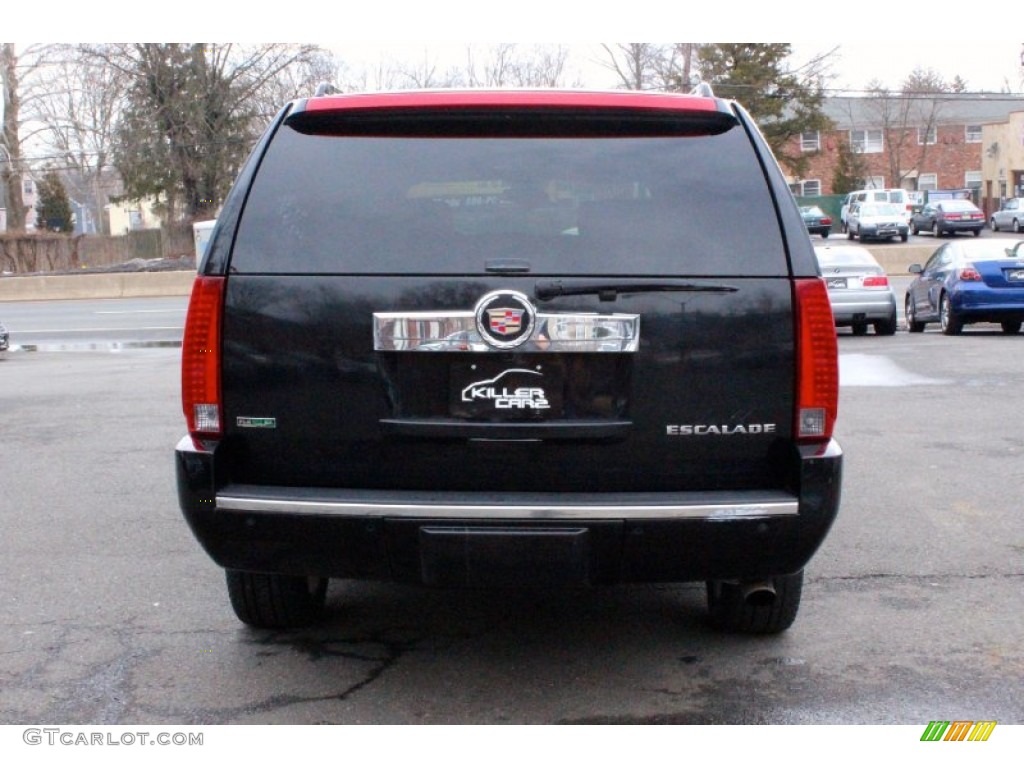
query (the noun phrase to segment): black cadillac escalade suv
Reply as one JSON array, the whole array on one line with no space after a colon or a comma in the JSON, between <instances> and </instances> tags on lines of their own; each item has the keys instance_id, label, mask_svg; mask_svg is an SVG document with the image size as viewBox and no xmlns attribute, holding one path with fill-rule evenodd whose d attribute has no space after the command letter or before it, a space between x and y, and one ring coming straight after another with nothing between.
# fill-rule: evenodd
<instances>
[{"instance_id":1,"label":"black cadillac escalade suv","mask_svg":"<svg viewBox=\"0 0 1024 768\"><path fill-rule=\"evenodd\" d=\"M829 301L798 209L764 140L740 105L708 96L633 93L443 91L327 96L295 101L282 110L254 150L224 206L192 292L183 346L183 405L189 433L175 451L180 505L197 539L226 573L230 602L241 621L265 628L311 622L324 605L327 578L388 579L442 586L706 581L711 623L728 630L768 634L788 628L797 614L805 565L825 538L839 507L842 454L832 437L838 398L837 348Z\"/></svg>"}]
</instances>

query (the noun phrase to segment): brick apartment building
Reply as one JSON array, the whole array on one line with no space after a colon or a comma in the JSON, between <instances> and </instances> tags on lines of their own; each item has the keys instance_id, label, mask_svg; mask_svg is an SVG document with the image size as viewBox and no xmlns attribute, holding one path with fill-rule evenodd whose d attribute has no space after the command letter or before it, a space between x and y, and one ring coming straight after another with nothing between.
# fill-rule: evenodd
<instances>
[{"instance_id":1,"label":"brick apartment building","mask_svg":"<svg viewBox=\"0 0 1024 768\"><path fill-rule=\"evenodd\" d=\"M1024 95L970 93L931 95L912 98L833 97L825 101L825 112L835 125L832 131L809 132L794 140L791 152L804 154L808 162L802 176L790 175L791 189L798 195L809 196L837 194L832 183L844 146L851 148L866 186L878 188L900 187L910 190L945 189L973 189L976 202L988 212L998 207L1000 198L1024 194L1024 168L1001 167L993 159L993 137L1009 135L1014 112L1024 112ZM1008 161L1017 162L1011 153L1003 152ZM1019 134L1017 143L1024 145L1024 133Z\"/></svg>"}]
</instances>

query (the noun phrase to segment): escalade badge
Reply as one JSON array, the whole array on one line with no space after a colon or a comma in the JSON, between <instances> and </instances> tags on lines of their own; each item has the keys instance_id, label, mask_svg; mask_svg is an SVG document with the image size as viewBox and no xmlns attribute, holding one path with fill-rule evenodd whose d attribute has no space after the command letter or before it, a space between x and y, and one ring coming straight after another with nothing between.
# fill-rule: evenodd
<instances>
[{"instance_id":1,"label":"escalade badge","mask_svg":"<svg viewBox=\"0 0 1024 768\"><path fill-rule=\"evenodd\" d=\"M483 296L477 304L474 312L477 330L481 337L489 346L500 349L510 349L520 346L531 337L536 319L536 312L529 300L524 294L516 291L494 291Z\"/></svg>"}]
</instances>

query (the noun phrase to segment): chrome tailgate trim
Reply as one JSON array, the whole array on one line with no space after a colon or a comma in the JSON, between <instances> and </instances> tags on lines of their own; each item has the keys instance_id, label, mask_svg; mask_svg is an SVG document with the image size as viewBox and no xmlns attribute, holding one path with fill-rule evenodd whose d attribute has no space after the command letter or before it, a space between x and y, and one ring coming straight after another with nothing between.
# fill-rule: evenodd
<instances>
[{"instance_id":1,"label":"chrome tailgate trim","mask_svg":"<svg viewBox=\"0 0 1024 768\"><path fill-rule=\"evenodd\" d=\"M633 519L656 520L693 519L724 520L792 516L798 515L798 501L794 496L780 492L757 492L733 493L717 498L718 494L693 494L696 498L685 500L686 494L634 494L632 503L628 494L621 494L622 503L609 504L607 498L592 501L581 497L560 502L537 499L514 503L476 503L424 498L405 501L383 498L373 493L357 494L365 498L331 498L327 495L302 499L280 493L265 494L227 491L216 496L217 511L294 515L316 515L366 518L414 518L536 520ZM575 494L560 494L571 498Z\"/></svg>"}]
</instances>

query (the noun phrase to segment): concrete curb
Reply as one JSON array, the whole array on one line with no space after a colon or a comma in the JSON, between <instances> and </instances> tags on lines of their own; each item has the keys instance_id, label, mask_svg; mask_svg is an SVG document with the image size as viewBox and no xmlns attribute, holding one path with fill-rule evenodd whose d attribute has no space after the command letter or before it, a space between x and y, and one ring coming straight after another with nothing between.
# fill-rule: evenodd
<instances>
[{"instance_id":1,"label":"concrete curb","mask_svg":"<svg viewBox=\"0 0 1024 768\"><path fill-rule=\"evenodd\" d=\"M181 270L162 272L105 273L11 277L0 278L0 301L28 301L176 296L189 296L196 272Z\"/></svg>"},{"instance_id":2,"label":"concrete curb","mask_svg":"<svg viewBox=\"0 0 1024 768\"><path fill-rule=\"evenodd\" d=\"M873 256L880 263L887 274L909 274L907 268L912 264L919 264L924 265L940 245L914 246L906 246L902 244L876 243L869 243L865 246L860 245L860 241L848 241L844 233L824 240L817 238L812 239L815 246L840 246L854 248L862 248Z\"/></svg>"}]
</instances>

